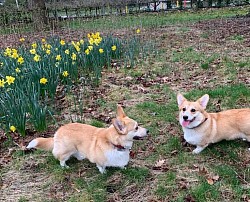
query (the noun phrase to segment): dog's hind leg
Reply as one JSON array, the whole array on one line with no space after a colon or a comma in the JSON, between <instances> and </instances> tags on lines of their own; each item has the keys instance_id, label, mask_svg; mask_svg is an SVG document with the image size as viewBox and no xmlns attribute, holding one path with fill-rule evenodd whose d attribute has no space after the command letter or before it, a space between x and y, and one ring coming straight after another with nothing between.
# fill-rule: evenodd
<instances>
[{"instance_id":1,"label":"dog's hind leg","mask_svg":"<svg viewBox=\"0 0 250 202\"><path fill-rule=\"evenodd\" d=\"M70 167L66 165L66 161L71 157L72 153L64 152L66 153L59 153L54 149L52 152L56 159L57 159L60 161L60 165L63 167L68 168Z\"/></svg>"}]
</instances>

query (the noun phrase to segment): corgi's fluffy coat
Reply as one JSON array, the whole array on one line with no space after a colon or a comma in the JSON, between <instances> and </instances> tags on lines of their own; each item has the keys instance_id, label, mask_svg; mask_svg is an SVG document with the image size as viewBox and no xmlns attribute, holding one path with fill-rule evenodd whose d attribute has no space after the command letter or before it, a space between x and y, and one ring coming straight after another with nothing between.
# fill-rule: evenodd
<instances>
[{"instance_id":1,"label":"corgi's fluffy coat","mask_svg":"<svg viewBox=\"0 0 250 202\"><path fill-rule=\"evenodd\" d=\"M195 102L191 102L186 99L182 94L178 94L177 99L179 110L179 121L182 127L184 133L184 137L187 142L193 145L196 145L196 147L193 151L193 153L197 154L199 153L210 144L218 142L222 140L231 140L239 138L245 139L250 142L250 108L240 109L235 109L224 111L217 113L207 113L205 110L209 100L209 95L206 94L199 99Z\"/></svg>"},{"instance_id":2,"label":"corgi's fluffy coat","mask_svg":"<svg viewBox=\"0 0 250 202\"><path fill-rule=\"evenodd\" d=\"M117 107L117 117L112 120L112 125L108 128L98 128L90 125L77 123L71 123L60 127L55 134L53 138L37 138L33 140L28 144L27 148L38 148L46 150L51 150L55 158L59 160L62 167L67 166L66 161L72 156L76 157L79 160L86 158L91 162L96 164L101 173L105 173L105 168L110 166L124 168L128 163L130 158L129 154L134 140L141 139L147 135L148 130L139 126L137 122L127 116L119 104Z\"/></svg>"}]
</instances>

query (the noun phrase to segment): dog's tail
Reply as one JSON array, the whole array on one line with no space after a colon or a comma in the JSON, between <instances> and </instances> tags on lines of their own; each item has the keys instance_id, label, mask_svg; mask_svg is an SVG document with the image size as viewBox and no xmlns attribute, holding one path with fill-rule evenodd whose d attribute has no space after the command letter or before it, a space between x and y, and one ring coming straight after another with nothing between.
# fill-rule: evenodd
<instances>
[{"instance_id":1,"label":"dog's tail","mask_svg":"<svg viewBox=\"0 0 250 202\"><path fill-rule=\"evenodd\" d=\"M28 149L35 148L36 148L48 151L52 151L54 146L54 138L52 137L50 138L37 138L31 141L26 148Z\"/></svg>"}]
</instances>

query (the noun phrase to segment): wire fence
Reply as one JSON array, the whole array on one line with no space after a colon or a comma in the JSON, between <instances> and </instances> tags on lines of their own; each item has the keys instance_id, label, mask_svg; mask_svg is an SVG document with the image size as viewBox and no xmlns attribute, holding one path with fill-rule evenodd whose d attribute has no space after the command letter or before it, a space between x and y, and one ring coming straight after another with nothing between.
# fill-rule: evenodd
<instances>
[{"instance_id":1,"label":"wire fence","mask_svg":"<svg viewBox=\"0 0 250 202\"><path fill-rule=\"evenodd\" d=\"M114 15L121 15L136 14L146 12L161 12L173 10L181 10L192 9L220 7L236 6L249 5L250 0L186 0L166 0L164 1L157 1L146 3L131 3L133 4L111 6L107 5L99 6L88 6L70 7L66 6L54 7L47 7L45 11L45 23L50 25L52 21L54 26L59 21L65 20L86 18L90 18ZM36 10L28 9L12 9L0 8L0 34L4 32L4 34L16 32L21 32L28 29L32 29L36 28L40 26L39 22L37 22L37 16L42 16L42 11L35 9Z\"/></svg>"}]
</instances>

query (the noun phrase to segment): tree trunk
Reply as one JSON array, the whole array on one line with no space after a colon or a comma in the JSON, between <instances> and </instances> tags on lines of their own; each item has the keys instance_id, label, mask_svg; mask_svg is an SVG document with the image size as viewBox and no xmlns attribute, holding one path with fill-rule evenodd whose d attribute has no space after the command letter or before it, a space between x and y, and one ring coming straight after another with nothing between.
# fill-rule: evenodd
<instances>
[{"instance_id":1,"label":"tree trunk","mask_svg":"<svg viewBox=\"0 0 250 202\"><path fill-rule=\"evenodd\" d=\"M48 24L47 12L46 11L45 0L29 0L29 7L32 11L33 9L33 15L34 23L36 24L37 28L45 27L44 26L44 25Z\"/></svg>"}]
</instances>

